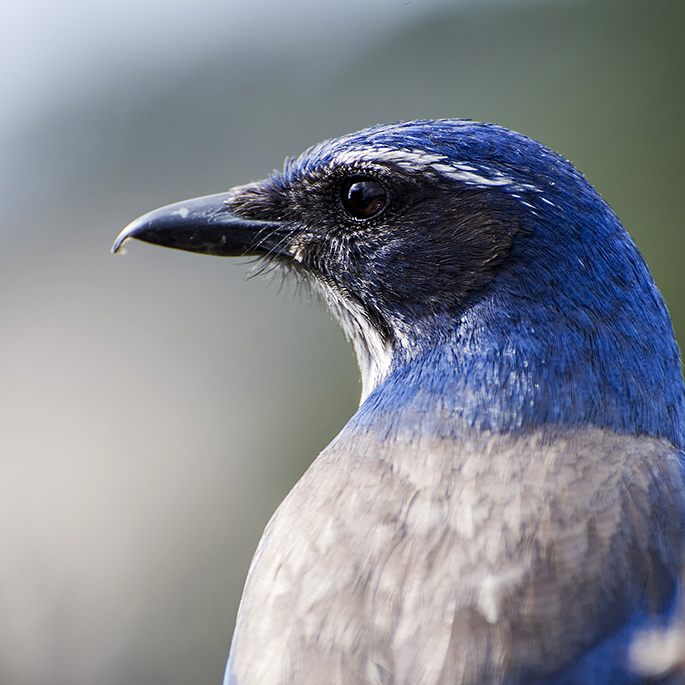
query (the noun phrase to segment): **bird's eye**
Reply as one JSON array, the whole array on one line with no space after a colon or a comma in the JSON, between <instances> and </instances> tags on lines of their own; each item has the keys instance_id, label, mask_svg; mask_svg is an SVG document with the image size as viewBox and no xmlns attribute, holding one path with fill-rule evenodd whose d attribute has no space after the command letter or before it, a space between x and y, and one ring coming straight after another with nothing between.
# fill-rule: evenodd
<instances>
[{"instance_id":1,"label":"bird's eye","mask_svg":"<svg viewBox=\"0 0 685 685\"><path fill-rule=\"evenodd\" d=\"M362 176L354 176L347 179L343 184L341 190L341 200L343 208L355 219L362 220L371 218L379 214L387 205L387 193L384 187L377 181L371 178Z\"/></svg>"}]
</instances>

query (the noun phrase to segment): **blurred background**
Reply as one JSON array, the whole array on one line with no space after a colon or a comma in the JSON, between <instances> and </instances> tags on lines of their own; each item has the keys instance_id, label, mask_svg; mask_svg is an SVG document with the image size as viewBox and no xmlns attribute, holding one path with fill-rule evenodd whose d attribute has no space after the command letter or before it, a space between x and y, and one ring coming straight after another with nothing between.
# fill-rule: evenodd
<instances>
[{"instance_id":1,"label":"blurred background","mask_svg":"<svg viewBox=\"0 0 685 685\"><path fill-rule=\"evenodd\" d=\"M7 685L220 683L246 569L262 529L281 498L357 407L360 388L352 349L321 306L286 286L251 278L246 260L222 260L130 243L123 258L108 253L115 236L131 219L158 206L261 178L313 143L376 123L416 118L461 117L497 122L540 140L573 161L612 205L644 253L670 308L681 343L685 338L685 234L681 199L685 182L685 4L680 0L354 0L283 2L276 0L98 0L6 0L0 32L0 437L0 683Z\"/></svg>"}]
</instances>

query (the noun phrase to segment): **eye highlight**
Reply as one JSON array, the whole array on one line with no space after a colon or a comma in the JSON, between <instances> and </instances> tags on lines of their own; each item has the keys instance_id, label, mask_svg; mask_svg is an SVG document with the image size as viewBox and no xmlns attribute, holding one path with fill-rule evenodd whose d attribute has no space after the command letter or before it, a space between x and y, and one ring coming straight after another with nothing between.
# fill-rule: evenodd
<instances>
[{"instance_id":1,"label":"eye highlight","mask_svg":"<svg viewBox=\"0 0 685 685\"><path fill-rule=\"evenodd\" d=\"M388 201L387 193L384 187L375 179L363 176L352 176L345 180L341 187L341 202L345 211L354 218L358 220L364 220L369 219L381 213L386 206Z\"/></svg>"}]
</instances>

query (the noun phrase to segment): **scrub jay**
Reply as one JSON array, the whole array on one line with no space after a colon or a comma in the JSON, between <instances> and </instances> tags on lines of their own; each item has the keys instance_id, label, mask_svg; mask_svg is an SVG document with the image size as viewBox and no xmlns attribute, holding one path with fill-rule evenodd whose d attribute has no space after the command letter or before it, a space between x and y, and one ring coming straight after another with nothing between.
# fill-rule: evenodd
<instances>
[{"instance_id":1,"label":"scrub jay","mask_svg":"<svg viewBox=\"0 0 685 685\"><path fill-rule=\"evenodd\" d=\"M304 280L320 294L356 348L363 386L360 408L292 490L268 524L251 565L237 619L225 680L230 685L572 685L624 685L677 677L644 658L645 640L677 615L685 513L685 398L679 353L666 307L638 250L611 209L572 164L531 139L498 126L460 119L380 125L316 145L263 181L155 210L131 223L116 240L114 251L128 238L210 255L253 255Z\"/></svg>"}]
</instances>

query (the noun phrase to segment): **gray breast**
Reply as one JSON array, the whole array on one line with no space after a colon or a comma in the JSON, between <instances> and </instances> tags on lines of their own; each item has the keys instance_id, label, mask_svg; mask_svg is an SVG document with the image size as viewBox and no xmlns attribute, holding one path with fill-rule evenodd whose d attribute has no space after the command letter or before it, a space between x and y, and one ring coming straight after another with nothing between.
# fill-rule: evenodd
<instances>
[{"instance_id":1,"label":"gray breast","mask_svg":"<svg viewBox=\"0 0 685 685\"><path fill-rule=\"evenodd\" d=\"M558 430L543 430L522 436L474 435L459 441L403 435L390 445L372 433L349 435L347 428L318 458L271 519L252 564L240 610L230 666L235 683L260 685L355 683L482 685L501 683L533 682L559 671L613 631L632 611L660 612L671 598L680 555L678 541L685 512L683 478L677 452L663 442L591 428L568 436Z\"/></svg>"}]
</instances>

